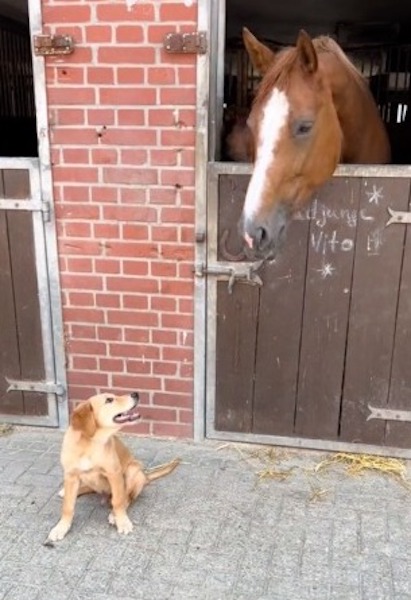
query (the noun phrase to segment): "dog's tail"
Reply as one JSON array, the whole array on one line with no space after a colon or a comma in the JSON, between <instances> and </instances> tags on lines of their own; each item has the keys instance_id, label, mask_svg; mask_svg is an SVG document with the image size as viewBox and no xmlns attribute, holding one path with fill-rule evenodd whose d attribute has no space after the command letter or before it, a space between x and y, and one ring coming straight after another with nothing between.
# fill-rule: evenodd
<instances>
[{"instance_id":1,"label":"dog's tail","mask_svg":"<svg viewBox=\"0 0 411 600\"><path fill-rule=\"evenodd\" d=\"M177 458L166 464L159 465L145 472L148 482L150 482L169 474L180 464L181 460Z\"/></svg>"}]
</instances>

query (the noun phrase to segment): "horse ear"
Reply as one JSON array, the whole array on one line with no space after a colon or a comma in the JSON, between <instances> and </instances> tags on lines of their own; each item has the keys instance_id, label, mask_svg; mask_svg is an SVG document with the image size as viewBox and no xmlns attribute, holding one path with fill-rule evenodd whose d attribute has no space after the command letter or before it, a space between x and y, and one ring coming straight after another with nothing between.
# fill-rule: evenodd
<instances>
[{"instance_id":1,"label":"horse ear","mask_svg":"<svg viewBox=\"0 0 411 600\"><path fill-rule=\"evenodd\" d=\"M261 75L264 75L272 64L275 59L275 54L270 48L258 41L256 37L245 27L243 29L243 40L244 44L253 66Z\"/></svg>"},{"instance_id":2,"label":"horse ear","mask_svg":"<svg viewBox=\"0 0 411 600\"><path fill-rule=\"evenodd\" d=\"M97 429L97 425L92 406L90 402L87 401L82 403L74 409L71 419L71 425L74 430L79 431L87 437L92 437L95 433Z\"/></svg>"},{"instance_id":3,"label":"horse ear","mask_svg":"<svg viewBox=\"0 0 411 600\"><path fill-rule=\"evenodd\" d=\"M309 74L315 73L318 67L318 59L317 54L310 36L304 30L300 30L297 41L297 49L303 69Z\"/></svg>"}]
</instances>

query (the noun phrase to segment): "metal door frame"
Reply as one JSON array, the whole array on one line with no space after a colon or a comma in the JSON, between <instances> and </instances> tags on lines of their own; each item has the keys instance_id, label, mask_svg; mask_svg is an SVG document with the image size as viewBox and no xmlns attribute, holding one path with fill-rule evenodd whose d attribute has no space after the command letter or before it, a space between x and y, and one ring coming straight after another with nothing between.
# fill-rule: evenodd
<instances>
[{"instance_id":1,"label":"metal door frame","mask_svg":"<svg viewBox=\"0 0 411 600\"><path fill-rule=\"evenodd\" d=\"M43 343L44 361L46 380L40 385L47 394L49 413L48 417L0 415L0 421L20 424L66 428L68 424L68 409L64 338L56 229L50 154L46 86L45 63L43 57L39 57L34 54L32 41L34 35L42 33L42 23L41 0L27 0L28 4L33 70L33 79L37 126L38 158L0 158L0 169L28 169L30 174L31 200L19 201L20 209L33 211L33 226L37 275ZM0 208L16 209L16 200L10 201L0 202Z\"/></svg>"},{"instance_id":2,"label":"metal door frame","mask_svg":"<svg viewBox=\"0 0 411 600\"><path fill-rule=\"evenodd\" d=\"M196 249L195 258L197 274L211 262L215 263L217 255L218 178L220 174L251 174L253 166L242 163L215 162L219 144L217 133L220 129L222 121L226 1L222 0L198 0L198 29L206 32L208 43L207 54L197 57L197 118L196 141ZM212 439L284 446L321 450L364 452L380 455L411 458L411 450L379 446L294 437L216 431L214 425L215 410L216 356L216 277L195 276L195 300L194 423L194 436L197 441ZM368 166L360 165L340 165L333 176L354 177L411 177L411 165Z\"/></svg>"}]
</instances>

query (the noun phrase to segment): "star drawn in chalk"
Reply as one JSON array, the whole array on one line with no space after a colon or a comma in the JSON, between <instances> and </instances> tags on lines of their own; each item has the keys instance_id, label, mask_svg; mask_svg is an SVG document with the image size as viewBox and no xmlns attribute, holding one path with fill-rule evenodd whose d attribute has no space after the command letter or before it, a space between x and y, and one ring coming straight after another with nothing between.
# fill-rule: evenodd
<instances>
[{"instance_id":1,"label":"star drawn in chalk","mask_svg":"<svg viewBox=\"0 0 411 600\"><path fill-rule=\"evenodd\" d=\"M368 196L368 200L370 204L374 204L378 206L381 199L383 199L383 189L381 188L377 188L374 184L371 192L366 192L367 196Z\"/></svg>"},{"instance_id":2,"label":"star drawn in chalk","mask_svg":"<svg viewBox=\"0 0 411 600\"><path fill-rule=\"evenodd\" d=\"M322 268L316 270L320 273L322 279L324 279L328 277L328 276L332 276L335 269L330 263L324 263L322 267Z\"/></svg>"}]
</instances>

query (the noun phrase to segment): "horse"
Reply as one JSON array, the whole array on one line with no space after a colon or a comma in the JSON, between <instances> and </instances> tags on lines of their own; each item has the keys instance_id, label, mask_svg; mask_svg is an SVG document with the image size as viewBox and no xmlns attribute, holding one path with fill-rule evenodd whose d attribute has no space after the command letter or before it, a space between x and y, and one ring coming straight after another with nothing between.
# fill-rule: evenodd
<instances>
[{"instance_id":1,"label":"horse","mask_svg":"<svg viewBox=\"0 0 411 600\"><path fill-rule=\"evenodd\" d=\"M256 38L248 29L243 28L243 40L252 65L262 76L247 122L251 137L253 171L247 190L240 223L240 230L245 241L256 257L274 259L285 240L286 229L293 214L307 204L315 191L331 177L338 163L384 164L390 162L390 146L386 130L366 81L334 40L326 35L312 39L303 29L299 32L295 46L283 49L275 53Z\"/></svg>"}]
</instances>

